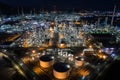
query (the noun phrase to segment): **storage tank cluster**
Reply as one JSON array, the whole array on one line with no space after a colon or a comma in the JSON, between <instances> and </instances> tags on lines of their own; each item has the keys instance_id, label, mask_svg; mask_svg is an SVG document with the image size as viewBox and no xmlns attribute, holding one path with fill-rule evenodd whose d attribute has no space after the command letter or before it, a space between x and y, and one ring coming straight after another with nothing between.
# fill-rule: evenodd
<instances>
[{"instance_id":1,"label":"storage tank cluster","mask_svg":"<svg viewBox=\"0 0 120 80\"><path fill-rule=\"evenodd\" d=\"M54 56L50 55L44 55L40 57L40 66L44 68L48 68L52 66L53 66L53 74L55 78L60 79L65 79L69 76L71 68L69 64L62 62L60 62L54 63Z\"/></svg>"}]
</instances>

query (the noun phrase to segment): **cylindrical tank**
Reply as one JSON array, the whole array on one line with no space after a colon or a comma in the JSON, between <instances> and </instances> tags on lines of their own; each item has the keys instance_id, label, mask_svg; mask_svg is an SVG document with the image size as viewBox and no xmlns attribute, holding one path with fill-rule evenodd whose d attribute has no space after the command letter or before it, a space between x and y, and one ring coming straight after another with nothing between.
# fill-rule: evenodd
<instances>
[{"instance_id":1,"label":"cylindrical tank","mask_svg":"<svg viewBox=\"0 0 120 80\"><path fill-rule=\"evenodd\" d=\"M59 63L55 63L53 66L53 76L54 74L55 78L60 79L65 79L69 76L70 70L70 65L66 63L60 62Z\"/></svg>"},{"instance_id":2,"label":"cylindrical tank","mask_svg":"<svg viewBox=\"0 0 120 80\"><path fill-rule=\"evenodd\" d=\"M82 66L83 64L84 58L80 57L76 57L75 60L75 65L78 66Z\"/></svg>"},{"instance_id":3,"label":"cylindrical tank","mask_svg":"<svg viewBox=\"0 0 120 80\"><path fill-rule=\"evenodd\" d=\"M54 56L50 55L44 55L40 57L40 66L44 68L48 68L52 66L54 62Z\"/></svg>"}]
</instances>

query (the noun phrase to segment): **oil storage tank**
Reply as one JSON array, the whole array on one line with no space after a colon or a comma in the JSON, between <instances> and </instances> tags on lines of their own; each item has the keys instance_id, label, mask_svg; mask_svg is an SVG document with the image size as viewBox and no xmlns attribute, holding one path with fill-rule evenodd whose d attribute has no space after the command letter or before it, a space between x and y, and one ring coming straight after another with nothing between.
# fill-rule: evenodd
<instances>
[{"instance_id":1,"label":"oil storage tank","mask_svg":"<svg viewBox=\"0 0 120 80\"><path fill-rule=\"evenodd\" d=\"M53 74L55 78L60 79L65 79L69 76L71 68L69 64L62 62L58 62L60 63L55 63L53 66Z\"/></svg>"},{"instance_id":2,"label":"oil storage tank","mask_svg":"<svg viewBox=\"0 0 120 80\"><path fill-rule=\"evenodd\" d=\"M44 55L40 57L40 66L44 68L48 68L51 67L54 63L54 56L50 55Z\"/></svg>"},{"instance_id":3,"label":"oil storage tank","mask_svg":"<svg viewBox=\"0 0 120 80\"><path fill-rule=\"evenodd\" d=\"M79 67L83 65L84 61L84 58L80 57L76 57L75 60L75 65Z\"/></svg>"}]
</instances>

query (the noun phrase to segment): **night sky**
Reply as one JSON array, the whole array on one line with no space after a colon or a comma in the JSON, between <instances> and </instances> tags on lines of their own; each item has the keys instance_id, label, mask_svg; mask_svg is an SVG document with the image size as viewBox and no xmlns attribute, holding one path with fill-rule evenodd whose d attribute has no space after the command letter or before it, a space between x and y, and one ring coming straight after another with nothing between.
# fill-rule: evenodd
<instances>
[{"instance_id":1,"label":"night sky","mask_svg":"<svg viewBox=\"0 0 120 80\"><path fill-rule=\"evenodd\" d=\"M120 0L0 0L0 3L7 5L13 8L23 7L26 8L30 8L43 9L41 8L53 10L55 8L59 10L66 9L64 10L70 9L74 9L72 8L76 9L81 10L87 9L85 10L109 10L113 9L113 6L116 5L117 5L117 8L120 9Z\"/></svg>"}]
</instances>

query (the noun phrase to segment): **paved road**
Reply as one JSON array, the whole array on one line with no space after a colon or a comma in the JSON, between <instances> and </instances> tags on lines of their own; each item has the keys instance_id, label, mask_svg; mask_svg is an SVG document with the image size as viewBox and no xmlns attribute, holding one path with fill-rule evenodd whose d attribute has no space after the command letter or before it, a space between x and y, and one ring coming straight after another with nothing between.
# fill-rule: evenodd
<instances>
[{"instance_id":1,"label":"paved road","mask_svg":"<svg viewBox=\"0 0 120 80\"><path fill-rule=\"evenodd\" d=\"M3 58L4 54L0 52L0 80L12 80L11 78L15 73L16 75L16 71L13 67L11 63Z\"/></svg>"}]
</instances>

